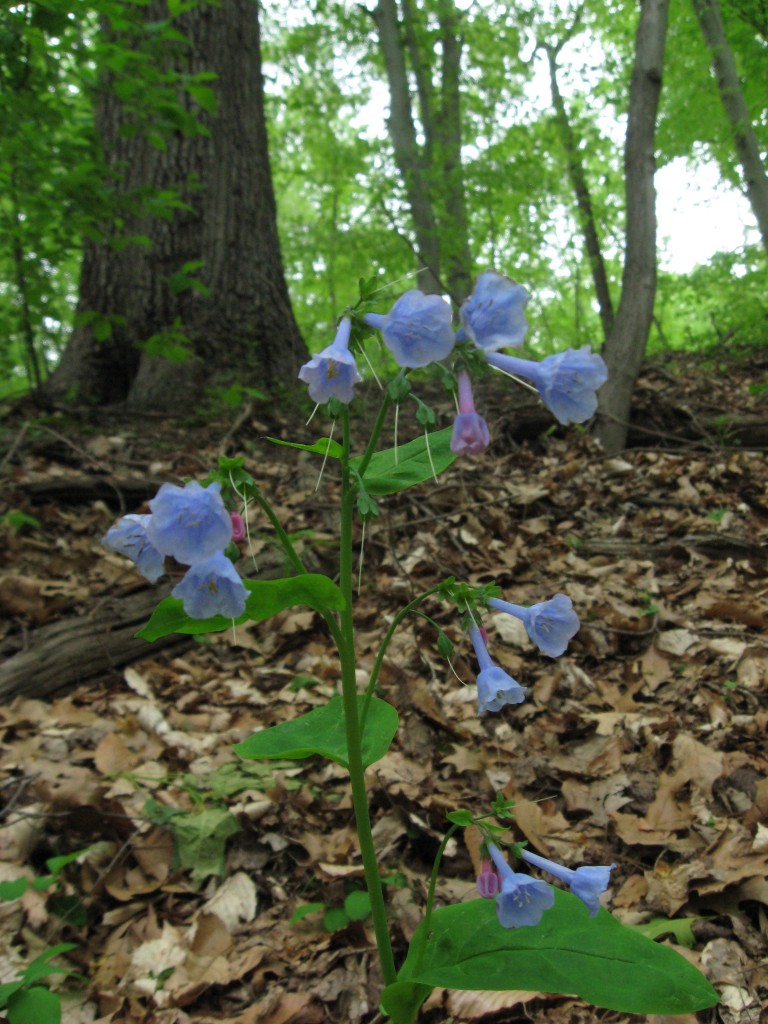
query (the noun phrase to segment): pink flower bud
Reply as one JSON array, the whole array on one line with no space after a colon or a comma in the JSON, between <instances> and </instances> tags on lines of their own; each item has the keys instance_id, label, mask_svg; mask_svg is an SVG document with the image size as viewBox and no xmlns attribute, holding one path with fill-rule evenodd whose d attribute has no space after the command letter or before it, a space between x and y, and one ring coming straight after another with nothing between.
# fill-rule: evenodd
<instances>
[{"instance_id":1,"label":"pink flower bud","mask_svg":"<svg viewBox=\"0 0 768 1024\"><path fill-rule=\"evenodd\" d=\"M246 535L245 523L241 515L236 512L230 512L230 515L232 527L232 541L239 542L245 539Z\"/></svg>"},{"instance_id":2,"label":"pink flower bud","mask_svg":"<svg viewBox=\"0 0 768 1024\"><path fill-rule=\"evenodd\" d=\"M482 861L480 874L477 879L477 885L479 893L483 898L490 899L495 897L500 889L500 879L489 858Z\"/></svg>"}]
</instances>

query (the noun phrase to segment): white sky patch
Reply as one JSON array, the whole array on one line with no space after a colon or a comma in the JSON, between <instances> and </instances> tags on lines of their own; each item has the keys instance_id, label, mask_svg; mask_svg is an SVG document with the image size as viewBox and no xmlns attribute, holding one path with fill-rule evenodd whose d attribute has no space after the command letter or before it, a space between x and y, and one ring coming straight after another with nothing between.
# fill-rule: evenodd
<instances>
[{"instance_id":1,"label":"white sky patch","mask_svg":"<svg viewBox=\"0 0 768 1024\"><path fill-rule=\"evenodd\" d=\"M745 196L720 178L718 170L714 164L693 166L684 158L678 158L656 172L659 259L661 268L678 273L684 273L705 262L718 251L734 251L747 244L757 244L759 239L751 209Z\"/></svg>"}]
</instances>

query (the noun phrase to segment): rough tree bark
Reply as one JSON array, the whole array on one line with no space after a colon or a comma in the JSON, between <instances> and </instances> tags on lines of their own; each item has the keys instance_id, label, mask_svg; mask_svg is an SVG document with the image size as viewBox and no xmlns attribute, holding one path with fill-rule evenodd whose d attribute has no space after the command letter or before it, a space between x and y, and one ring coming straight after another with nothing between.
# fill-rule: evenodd
<instances>
[{"instance_id":1,"label":"rough tree bark","mask_svg":"<svg viewBox=\"0 0 768 1024\"><path fill-rule=\"evenodd\" d=\"M720 12L718 0L691 0L705 43L711 52L712 64L724 110L729 122L742 171L745 191L758 225L764 247L768 253L768 176L764 167L740 82L733 54L726 35Z\"/></svg>"},{"instance_id":2,"label":"rough tree bark","mask_svg":"<svg viewBox=\"0 0 768 1024\"><path fill-rule=\"evenodd\" d=\"M376 25L390 92L390 111L388 125L396 162L404 184L414 226L417 254L423 266L419 274L419 286L424 292L438 293L447 291L459 305L471 290L471 264L461 153L461 122L459 78L462 44L459 32L458 15L453 0L440 0L437 6L441 57L439 76L433 72L433 51L424 47L419 35L419 12L412 0L402 0L402 20L399 15L397 0L378 0L377 6L370 12ZM409 66L414 75L423 143L418 138L409 82Z\"/></svg>"},{"instance_id":3,"label":"rough tree bark","mask_svg":"<svg viewBox=\"0 0 768 1024\"><path fill-rule=\"evenodd\" d=\"M555 113L555 121L562 140L570 182L575 194L579 224L584 237L586 251L597 299L604 338L608 338L613 327L615 315L589 186L579 152L578 141L569 117L559 85L557 59L560 51L569 39L570 34L555 45L544 43L539 45L547 54L552 102Z\"/></svg>"},{"instance_id":4,"label":"rough tree bark","mask_svg":"<svg viewBox=\"0 0 768 1024\"><path fill-rule=\"evenodd\" d=\"M145 206L126 218L120 234L145 236L150 244L121 246L119 235L85 243L78 310L111 318L112 332L108 340L96 340L92 323L77 326L47 389L53 397L74 394L79 402L98 405L122 402L135 409L190 410L207 383L237 381L270 390L292 384L307 353L293 316L283 273L265 128L258 11L256 0L227 0L224 4L195 6L174 23L186 36L189 44L169 47L168 66L184 75L213 71L217 110L212 116L194 108L195 115L210 131L191 136L178 130L164 133L164 149L150 144L145 133L132 131L131 117L116 95L114 78L105 72L97 101L97 128L110 178L109 185L123 196L139 196L179 187L186 206L168 219L149 215ZM136 346L152 337L181 331L195 354L183 364L152 356ZM185 263L203 262L197 277L210 292L207 297L192 289L175 291L168 281ZM148 25L169 17L165 0L152 0L142 11ZM186 93L181 100L191 110L192 101Z\"/></svg>"},{"instance_id":5,"label":"rough tree bark","mask_svg":"<svg viewBox=\"0 0 768 1024\"><path fill-rule=\"evenodd\" d=\"M629 413L633 389L644 355L653 315L657 276L654 145L657 113L662 84L662 74L668 17L669 0L640 0L640 12L635 45L635 59L631 82L625 152L626 238L621 297L613 328L602 351L609 371L608 382L600 389L596 435L609 453L615 453L625 446L629 424Z\"/></svg>"}]
</instances>

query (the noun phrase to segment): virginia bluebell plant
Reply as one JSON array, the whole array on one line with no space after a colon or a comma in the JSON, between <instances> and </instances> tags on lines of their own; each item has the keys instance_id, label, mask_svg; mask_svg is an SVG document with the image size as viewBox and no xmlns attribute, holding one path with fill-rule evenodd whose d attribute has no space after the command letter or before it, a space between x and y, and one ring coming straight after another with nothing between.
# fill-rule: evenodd
<instances>
[{"instance_id":1,"label":"virginia bluebell plant","mask_svg":"<svg viewBox=\"0 0 768 1024\"><path fill-rule=\"evenodd\" d=\"M500 352L523 345L527 329L525 288L490 269L480 275L455 324L452 308L442 297L410 289L386 312L377 311L375 280L361 283L360 301L341 315L333 342L308 361L299 372L313 402L341 424L341 442L325 436L313 444L284 442L338 462L341 479L338 580L308 572L299 552L241 459L223 459L205 483L163 484L146 515L126 515L104 536L104 544L132 559L140 572L153 583L167 570L184 574L139 635L152 640L173 632L203 633L246 621L261 621L292 605L305 605L321 613L338 652L341 693L307 714L254 734L234 749L244 759L326 757L347 769L384 986L380 1009L397 1024L412 1024L433 986L482 989L527 989L577 994L601 1006L633 1013L688 1013L716 1002L716 995L702 976L674 953L621 925L600 904L614 866L563 866L510 841L503 820L513 815L512 805L500 796L488 815L461 808L448 814L449 826L435 858L423 920L398 968L371 825L365 771L386 753L398 728L397 710L378 694L379 671L396 629L429 598L451 602L477 659L477 715L514 714L530 691L491 659L484 622L493 612L515 616L544 657L560 657L579 628L579 618L565 593L526 606L506 602L495 585L473 586L450 579L419 595L393 617L379 646L365 689L359 691L354 621L353 530L356 517L367 519L378 514L378 498L433 479L457 458L478 457L491 443L489 428L474 404L471 373L498 371L532 382L545 405L562 424L585 422L597 408L596 392L607 377L602 358L588 349L566 351L539 361ZM356 357L377 333L400 370L384 391L381 407L368 439L357 448L353 444L349 407L362 380ZM480 898L437 908L435 897L443 852L456 829L472 827L481 833L482 861L477 882ZM291 572L280 580L242 579L235 566L246 531L245 502L254 501L271 525ZM411 374L435 363L453 383L458 411L451 426L433 430L437 416L413 392ZM377 448L389 410L413 399L422 436L390 449ZM501 851L503 845L517 859L565 884L570 894L536 876L514 870ZM439 632L438 649L449 658L453 644Z\"/></svg>"}]
</instances>

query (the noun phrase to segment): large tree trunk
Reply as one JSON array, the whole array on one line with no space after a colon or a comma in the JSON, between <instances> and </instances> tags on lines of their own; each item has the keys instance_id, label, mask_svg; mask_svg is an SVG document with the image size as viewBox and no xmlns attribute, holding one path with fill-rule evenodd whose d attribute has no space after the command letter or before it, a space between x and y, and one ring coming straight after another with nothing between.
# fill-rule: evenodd
<instances>
[{"instance_id":1,"label":"large tree trunk","mask_svg":"<svg viewBox=\"0 0 768 1024\"><path fill-rule=\"evenodd\" d=\"M98 316L75 327L68 346L48 386L52 396L75 395L79 402L97 404L126 401L131 408L176 411L193 408L205 384L238 382L267 389L292 385L307 352L293 317L283 273L265 129L257 2L253 0L227 0L225 4L195 6L175 23L189 42L168 47L168 68L184 76L213 71L217 110L211 116L195 106L189 94L182 91L182 104L204 125L204 132L162 129L154 122L137 134L134 116L116 95L119 80L106 70L97 102L97 128L112 186L128 211L120 231L108 227L102 240L86 242L82 267L78 313ZM186 207L152 217L151 202L177 188ZM162 339L192 350L184 363L150 354ZM169 16L165 0L153 0L142 10L145 27ZM186 286L178 275L186 266L208 291ZM121 236L139 236L138 244L122 245ZM111 324L111 335L101 342L95 337ZM136 346L153 339L148 352ZM108 24L102 29L114 39Z\"/></svg>"},{"instance_id":2,"label":"large tree trunk","mask_svg":"<svg viewBox=\"0 0 768 1024\"><path fill-rule=\"evenodd\" d=\"M712 55L712 62L722 103L730 125L739 160L742 168L745 190L758 225L764 247L768 253L768 180L744 97L734 59L723 25L718 0L692 0L704 40Z\"/></svg>"},{"instance_id":3,"label":"large tree trunk","mask_svg":"<svg viewBox=\"0 0 768 1024\"><path fill-rule=\"evenodd\" d=\"M654 146L657 111L661 92L669 0L640 0L640 13L635 46L635 60L631 82L625 154L626 240L621 297L614 325L603 350L609 376L599 395L599 409L596 434L609 453L615 453L625 446L629 424L629 413L633 389L644 355L653 315L657 273Z\"/></svg>"}]
</instances>

